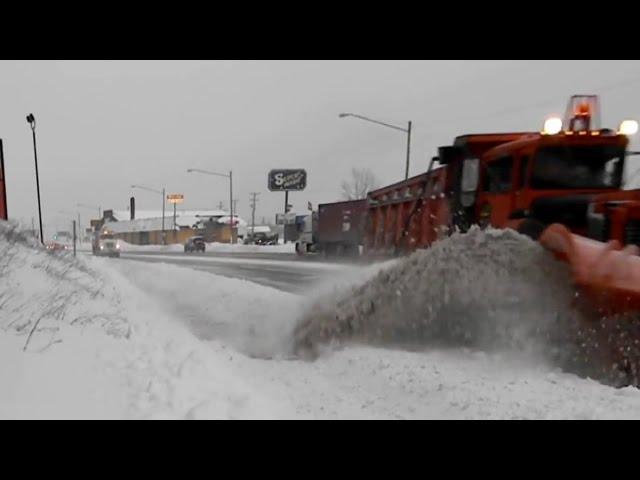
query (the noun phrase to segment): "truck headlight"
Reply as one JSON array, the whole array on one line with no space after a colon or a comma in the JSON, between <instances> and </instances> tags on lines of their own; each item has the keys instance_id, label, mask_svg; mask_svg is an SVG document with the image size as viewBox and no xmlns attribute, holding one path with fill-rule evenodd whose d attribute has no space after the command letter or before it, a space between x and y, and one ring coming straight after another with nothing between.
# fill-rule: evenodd
<instances>
[{"instance_id":1,"label":"truck headlight","mask_svg":"<svg viewBox=\"0 0 640 480\"><path fill-rule=\"evenodd\" d=\"M635 135L638 131L638 122L634 120L624 120L619 127L618 133L624 135L628 136Z\"/></svg>"}]
</instances>

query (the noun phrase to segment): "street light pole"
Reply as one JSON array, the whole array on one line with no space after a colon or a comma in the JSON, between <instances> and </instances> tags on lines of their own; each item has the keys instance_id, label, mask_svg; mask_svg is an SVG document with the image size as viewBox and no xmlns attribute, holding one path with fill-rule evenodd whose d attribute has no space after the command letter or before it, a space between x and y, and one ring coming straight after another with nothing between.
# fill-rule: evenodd
<instances>
[{"instance_id":1,"label":"street light pole","mask_svg":"<svg viewBox=\"0 0 640 480\"><path fill-rule=\"evenodd\" d=\"M408 127L404 128L399 126L386 123L365 117L361 115L350 113L340 113L338 118L352 117L380 125L397 130L407 133L407 153L406 158L405 179L407 179L409 174L410 154L410 147L411 137L412 123L410 120L408 123Z\"/></svg>"},{"instance_id":2,"label":"street light pole","mask_svg":"<svg viewBox=\"0 0 640 480\"><path fill-rule=\"evenodd\" d=\"M165 220L165 205L166 201L165 192L165 188L163 188L162 193L162 239L163 245L166 245ZM175 229L175 225L174 223L174 227Z\"/></svg>"},{"instance_id":3,"label":"street light pole","mask_svg":"<svg viewBox=\"0 0 640 480\"><path fill-rule=\"evenodd\" d=\"M162 189L162 191L147 187L138 185L131 185L131 188L136 188L149 191L154 193L161 194L163 203L162 206L162 245L166 245L165 222L165 203L166 201L165 188Z\"/></svg>"},{"instance_id":4,"label":"street light pole","mask_svg":"<svg viewBox=\"0 0 640 480\"><path fill-rule=\"evenodd\" d=\"M229 186L230 190L229 194L230 202L230 207L229 211L230 215L230 244L234 243L233 238L233 220L234 216L233 199L233 177L232 170L230 170L228 175L220 173L213 172L201 169L187 169L187 173L200 173L209 175L222 177L229 178Z\"/></svg>"},{"instance_id":5,"label":"street light pole","mask_svg":"<svg viewBox=\"0 0 640 480\"><path fill-rule=\"evenodd\" d=\"M233 215L234 211L233 204L233 187L232 174L232 170L229 171L230 191L230 244L233 244Z\"/></svg>"},{"instance_id":6,"label":"street light pole","mask_svg":"<svg viewBox=\"0 0 640 480\"><path fill-rule=\"evenodd\" d=\"M36 181L37 191L38 209L39 215L40 237L41 243L44 244L43 235L43 229L41 207L39 180L38 163L37 159L36 136L35 129L36 123L34 115L31 112L26 118L27 122L29 123L32 130L34 153L35 165Z\"/></svg>"},{"instance_id":7,"label":"street light pole","mask_svg":"<svg viewBox=\"0 0 640 480\"><path fill-rule=\"evenodd\" d=\"M405 176L405 180L407 179L409 175L410 157L410 152L411 134L412 122L408 120L407 137L407 146L406 165Z\"/></svg>"}]
</instances>

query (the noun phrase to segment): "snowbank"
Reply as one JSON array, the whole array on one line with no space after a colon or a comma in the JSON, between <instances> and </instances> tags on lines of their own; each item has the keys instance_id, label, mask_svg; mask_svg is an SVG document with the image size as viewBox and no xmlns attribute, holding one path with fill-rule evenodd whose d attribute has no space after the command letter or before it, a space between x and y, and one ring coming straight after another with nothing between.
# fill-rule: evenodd
<instances>
[{"instance_id":1,"label":"snowbank","mask_svg":"<svg viewBox=\"0 0 640 480\"><path fill-rule=\"evenodd\" d=\"M233 374L227 366L230 360L226 346L213 347L196 339L182 324L172 321L155 299L142 292L125 277L112 269L106 259L90 257L75 259L67 254L49 254L10 225L0 222L0 418L268 418L284 416L283 406L272 401Z\"/></svg>"},{"instance_id":2,"label":"snowbank","mask_svg":"<svg viewBox=\"0 0 640 480\"><path fill-rule=\"evenodd\" d=\"M203 340L219 340L250 356L269 357L288 357L290 353L293 329L304 308L306 300L302 297L271 288L261 286L250 281L225 277L166 263L110 262L115 269L154 299L153 303L165 313L187 325L196 336Z\"/></svg>"}]
</instances>

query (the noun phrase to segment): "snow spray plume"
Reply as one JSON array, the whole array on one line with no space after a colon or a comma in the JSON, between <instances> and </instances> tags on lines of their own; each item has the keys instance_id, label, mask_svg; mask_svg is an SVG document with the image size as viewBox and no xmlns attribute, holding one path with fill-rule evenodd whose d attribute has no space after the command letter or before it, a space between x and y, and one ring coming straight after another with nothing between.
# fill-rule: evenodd
<instances>
[{"instance_id":1,"label":"snow spray plume","mask_svg":"<svg viewBox=\"0 0 640 480\"><path fill-rule=\"evenodd\" d=\"M513 351L554 363L579 373L590 374L602 365L591 365L585 360L584 347L598 342L594 338L584 343L585 335L582 328L586 321L581 309L576 308L576 295L567 267L556 260L537 243L511 230L501 230L472 228L468 233L454 235L433 245L430 249L417 252L378 273L374 278L342 295L327 296L316 302L299 323L294 334L294 349L298 355L314 358L327 346L352 342L409 348L440 347L467 347L490 351L502 350Z\"/></svg>"}]
</instances>

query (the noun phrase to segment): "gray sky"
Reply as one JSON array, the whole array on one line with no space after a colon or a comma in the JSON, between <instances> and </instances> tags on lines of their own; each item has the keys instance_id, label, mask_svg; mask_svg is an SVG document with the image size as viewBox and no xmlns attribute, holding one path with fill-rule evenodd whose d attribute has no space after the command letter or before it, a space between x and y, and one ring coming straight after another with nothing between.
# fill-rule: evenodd
<instances>
[{"instance_id":1,"label":"gray sky","mask_svg":"<svg viewBox=\"0 0 640 480\"><path fill-rule=\"evenodd\" d=\"M187 168L200 168L223 172L234 170L234 194L241 217L250 218L249 192L260 191L257 218L271 218L283 209L284 194L267 191L267 172L273 168L305 168L309 174L307 191L289 195L296 211L305 211L307 200L315 204L339 200L341 180L349 176L351 167L370 167L384 185L403 178L406 138L403 133L351 118L338 119L339 112L353 112L397 125L413 120L411 175L424 171L439 145L449 144L459 134L486 131L537 130L548 114L562 114L569 96L574 93L600 93L604 126L615 128L623 118L640 119L640 61L121 61L1 61L0 66L0 136L4 141L10 217L30 222L37 212L31 132L25 118L32 111L36 117L43 216L47 227L73 219L78 211L85 222L93 211L76 207L77 202L124 210L132 193L131 183L185 194L184 209L215 208L220 200L228 204L228 182L223 178L185 173ZM138 209L161 208L160 195L135 190Z\"/></svg>"}]
</instances>

